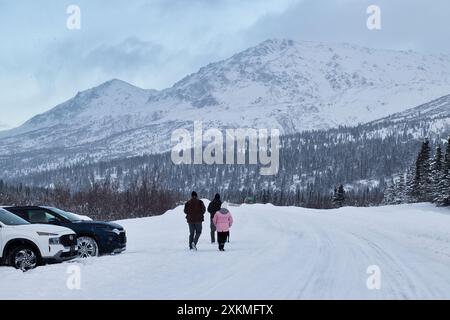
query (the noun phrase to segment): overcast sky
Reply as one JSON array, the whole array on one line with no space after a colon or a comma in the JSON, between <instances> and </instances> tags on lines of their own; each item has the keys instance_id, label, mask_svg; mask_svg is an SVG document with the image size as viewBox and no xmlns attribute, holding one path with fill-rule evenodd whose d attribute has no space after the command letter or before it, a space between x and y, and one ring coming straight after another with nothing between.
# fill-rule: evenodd
<instances>
[{"instance_id":1,"label":"overcast sky","mask_svg":"<svg viewBox=\"0 0 450 320\"><path fill-rule=\"evenodd\" d=\"M43 0L0 0L0 129L18 125L34 115L47 110L81 91L113 78L118 78L144 88L162 89L169 86L187 74L197 71L201 66L226 57L270 38L283 38L329 42L347 42L375 48L406 49L432 53L450 53L450 1L446 0L264 0L81 0L65 1ZM366 9L371 3L381 7L382 29L378 31L369 31L366 26ZM81 10L81 30L69 30L66 26L67 15L66 10L70 4L77 4Z\"/></svg>"}]
</instances>

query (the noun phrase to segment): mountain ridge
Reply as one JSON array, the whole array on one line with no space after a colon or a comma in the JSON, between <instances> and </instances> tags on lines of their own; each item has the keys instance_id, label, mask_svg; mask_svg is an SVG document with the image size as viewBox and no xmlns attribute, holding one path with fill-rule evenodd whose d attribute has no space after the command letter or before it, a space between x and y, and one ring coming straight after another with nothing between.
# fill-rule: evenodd
<instances>
[{"instance_id":1,"label":"mountain ridge","mask_svg":"<svg viewBox=\"0 0 450 320\"><path fill-rule=\"evenodd\" d=\"M351 126L376 120L428 102L449 93L450 83L450 56L440 55L424 55L409 51L377 50L346 44L329 44L306 41L298 42L286 39L270 39L221 61L210 63L163 90L142 89L119 79L113 79L93 88L80 92L72 98L43 113L32 118L21 126L7 131L0 132L0 157L27 155L21 162L33 162L43 154L50 152L57 159L82 159L87 157L98 160L169 151L171 133L178 128L192 129L193 121L202 120L205 127L232 128L252 127L257 128L278 128L285 134L317 129L327 129L344 125ZM55 163L67 160L50 160Z\"/></svg>"}]
</instances>

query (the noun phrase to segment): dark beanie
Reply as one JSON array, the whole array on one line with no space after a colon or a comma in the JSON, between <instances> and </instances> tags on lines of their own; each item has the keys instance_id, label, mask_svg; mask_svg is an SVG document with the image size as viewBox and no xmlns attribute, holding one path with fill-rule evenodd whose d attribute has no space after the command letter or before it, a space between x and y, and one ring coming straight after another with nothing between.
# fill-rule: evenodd
<instances>
[{"instance_id":1,"label":"dark beanie","mask_svg":"<svg viewBox=\"0 0 450 320\"><path fill-rule=\"evenodd\" d=\"M220 194L216 193L215 195L215 199L220 200Z\"/></svg>"},{"instance_id":2,"label":"dark beanie","mask_svg":"<svg viewBox=\"0 0 450 320\"><path fill-rule=\"evenodd\" d=\"M193 191L191 195L193 197L198 197L197 193L194 191Z\"/></svg>"}]
</instances>

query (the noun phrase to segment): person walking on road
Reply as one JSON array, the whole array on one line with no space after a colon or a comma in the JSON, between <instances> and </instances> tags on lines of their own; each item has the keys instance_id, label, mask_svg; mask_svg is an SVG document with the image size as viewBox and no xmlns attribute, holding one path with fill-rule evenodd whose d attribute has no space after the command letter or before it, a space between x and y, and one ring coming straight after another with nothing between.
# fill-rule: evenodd
<instances>
[{"instance_id":1,"label":"person walking on road","mask_svg":"<svg viewBox=\"0 0 450 320\"><path fill-rule=\"evenodd\" d=\"M209 204L207 209L210 214L210 219L211 239L211 243L215 243L215 238L216 228L213 221L214 215L220 210L222 203L221 198L220 200L220 195L217 193L214 198Z\"/></svg>"},{"instance_id":2,"label":"person walking on road","mask_svg":"<svg viewBox=\"0 0 450 320\"><path fill-rule=\"evenodd\" d=\"M189 226L189 249L197 250L197 244L201 234L202 230L202 223L204 220L204 216L206 209L204 203L198 197L197 193L194 190L191 195L192 196L190 200L186 202L184 209L184 213L186 214L186 219Z\"/></svg>"},{"instance_id":3,"label":"person walking on road","mask_svg":"<svg viewBox=\"0 0 450 320\"><path fill-rule=\"evenodd\" d=\"M219 248L220 251L225 251L224 247L228 237L230 228L233 224L233 218L230 212L228 211L226 202L224 203L221 209L215 214L213 218L213 222L217 228Z\"/></svg>"}]
</instances>

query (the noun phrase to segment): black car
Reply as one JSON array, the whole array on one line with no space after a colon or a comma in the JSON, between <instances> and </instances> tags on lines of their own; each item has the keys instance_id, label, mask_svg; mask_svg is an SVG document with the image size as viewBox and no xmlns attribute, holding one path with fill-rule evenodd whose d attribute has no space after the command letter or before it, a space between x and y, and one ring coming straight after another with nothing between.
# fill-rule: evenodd
<instances>
[{"instance_id":1,"label":"black car","mask_svg":"<svg viewBox=\"0 0 450 320\"><path fill-rule=\"evenodd\" d=\"M78 257L87 257L110 254L114 254L122 252L126 249L126 233L123 227L117 224L108 222L92 221L81 220L80 216L53 207L39 206L12 206L8 207L2 207L33 224L50 224L63 226L73 230L77 234L78 252Z\"/></svg>"}]
</instances>

